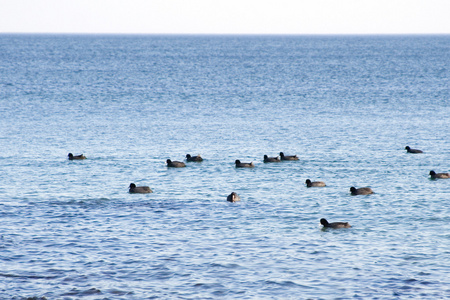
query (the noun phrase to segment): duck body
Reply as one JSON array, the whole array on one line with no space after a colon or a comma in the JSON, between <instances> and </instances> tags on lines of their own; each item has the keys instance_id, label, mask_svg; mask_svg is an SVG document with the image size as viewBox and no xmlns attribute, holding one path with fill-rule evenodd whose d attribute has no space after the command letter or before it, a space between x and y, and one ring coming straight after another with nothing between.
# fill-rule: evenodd
<instances>
[{"instance_id":1,"label":"duck body","mask_svg":"<svg viewBox=\"0 0 450 300\"><path fill-rule=\"evenodd\" d=\"M199 162L203 161L203 159L200 155L194 156L189 155L191 154L186 154L186 160L189 162Z\"/></svg>"},{"instance_id":2,"label":"duck body","mask_svg":"<svg viewBox=\"0 0 450 300\"><path fill-rule=\"evenodd\" d=\"M334 222L330 223L324 218L323 217L320 221L320 222L324 227L325 228L331 228L335 229L344 228L351 228L351 225L347 222Z\"/></svg>"},{"instance_id":3,"label":"duck body","mask_svg":"<svg viewBox=\"0 0 450 300\"><path fill-rule=\"evenodd\" d=\"M280 158L278 156L276 157L269 157L266 155L264 155L264 160L263 158L264 163L275 162L281 162Z\"/></svg>"},{"instance_id":4,"label":"duck body","mask_svg":"<svg viewBox=\"0 0 450 300\"><path fill-rule=\"evenodd\" d=\"M405 150L407 150L407 153L423 153L423 151L418 149L411 149L408 145L407 147L406 145Z\"/></svg>"},{"instance_id":5,"label":"duck body","mask_svg":"<svg viewBox=\"0 0 450 300\"><path fill-rule=\"evenodd\" d=\"M351 194L354 195L365 195L372 194L374 193L371 188L367 187L358 188L352 187L350 189Z\"/></svg>"},{"instance_id":6,"label":"duck body","mask_svg":"<svg viewBox=\"0 0 450 300\"><path fill-rule=\"evenodd\" d=\"M253 162L249 163L243 163L239 161L241 160L236 160L235 163L236 168L253 168L254 166Z\"/></svg>"},{"instance_id":7,"label":"duck body","mask_svg":"<svg viewBox=\"0 0 450 300\"><path fill-rule=\"evenodd\" d=\"M435 171L431 170L429 174L431 177L431 179L449 179L450 177L450 173L436 173Z\"/></svg>"},{"instance_id":8,"label":"duck body","mask_svg":"<svg viewBox=\"0 0 450 300\"><path fill-rule=\"evenodd\" d=\"M86 157L82 154L74 156L72 153L69 153L68 155L68 159L71 160L79 160L86 159Z\"/></svg>"},{"instance_id":9,"label":"duck body","mask_svg":"<svg viewBox=\"0 0 450 300\"><path fill-rule=\"evenodd\" d=\"M288 156L283 154L285 153L281 152L280 153L281 160L291 161L295 161L300 159L296 156L298 155L290 155Z\"/></svg>"},{"instance_id":10,"label":"duck body","mask_svg":"<svg viewBox=\"0 0 450 300\"><path fill-rule=\"evenodd\" d=\"M129 193L142 193L140 194L148 193L152 193L153 191L147 186L137 186L133 183L131 183L129 187Z\"/></svg>"},{"instance_id":11,"label":"duck body","mask_svg":"<svg viewBox=\"0 0 450 300\"><path fill-rule=\"evenodd\" d=\"M313 182L309 179L308 178L305 182L307 187L324 187L326 186L325 182L321 181L317 181Z\"/></svg>"},{"instance_id":12,"label":"duck body","mask_svg":"<svg viewBox=\"0 0 450 300\"><path fill-rule=\"evenodd\" d=\"M231 193L231 194L227 196L227 201L230 202L236 202L240 201L240 198L238 194L234 192Z\"/></svg>"},{"instance_id":13,"label":"duck body","mask_svg":"<svg viewBox=\"0 0 450 300\"><path fill-rule=\"evenodd\" d=\"M173 168L177 168L186 167L186 164L184 162L176 161L172 161L169 159L167 159L167 166Z\"/></svg>"}]
</instances>

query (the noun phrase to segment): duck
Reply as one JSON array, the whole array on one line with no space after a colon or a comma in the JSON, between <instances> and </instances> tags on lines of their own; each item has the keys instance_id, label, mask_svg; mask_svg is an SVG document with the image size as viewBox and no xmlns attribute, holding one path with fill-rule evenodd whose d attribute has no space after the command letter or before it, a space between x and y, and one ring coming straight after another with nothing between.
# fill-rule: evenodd
<instances>
[{"instance_id":1,"label":"duck","mask_svg":"<svg viewBox=\"0 0 450 300\"><path fill-rule=\"evenodd\" d=\"M371 188L367 187L358 188L352 187L350 189L351 194L354 195L365 195L372 194L374 193Z\"/></svg>"},{"instance_id":2,"label":"duck","mask_svg":"<svg viewBox=\"0 0 450 300\"><path fill-rule=\"evenodd\" d=\"M172 161L169 159L167 159L167 165L168 167L177 168L186 167L186 164L184 162L176 161Z\"/></svg>"},{"instance_id":3,"label":"duck","mask_svg":"<svg viewBox=\"0 0 450 300\"><path fill-rule=\"evenodd\" d=\"M407 151L407 153L423 153L423 151L418 149L412 149L408 146L405 147L405 148Z\"/></svg>"},{"instance_id":4,"label":"duck","mask_svg":"<svg viewBox=\"0 0 450 300\"><path fill-rule=\"evenodd\" d=\"M240 201L240 198L238 194L234 192L231 193L231 194L227 196L227 201L230 202L236 202Z\"/></svg>"},{"instance_id":5,"label":"duck","mask_svg":"<svg viewBox=\"0 0 450 300\"><path fill-rule=\"evenodd\" d=\"M298 160L300 159L296 156L298 155L294 155L288 156L283 154L285 153L281 152L280 153L281 160L288 160L295 161L293 160Z\"/></svg>"},{"instance_id":6,"label":"duck","mask_svg":"<svg viewBox=\"0 0 450 300\"><path fill-rule=\"evenodd\" d=\"M250 168L254 167L254 166L253 162L247 163L241 163L240 160L236 160L235 162L236 168Z\"/></svg>"},{"instance_id":7,"label":"duck","mask_svg":"<svg viewBox=\"0 0 450 300\"><path fill-rule=\"evenodd\" d=\"M264 155L264 163L275 162L281 162L280 158L278 157L280 156L274 157L269 157L266 155Z\"/></svg>"},{"instance_id":8,"label":"duck","mask_svg":"<svg viewBox=\"0 0 450 300\"><path fill-rule=\"evenodd\" d=\"M79 160L86 159L86 157L82 154L74 156L72 153L69 153L68 155L68 159L71 160Z\"/></svg>"},{"instance_id":9,"label":"duck","mask_svg":"<svg viewBox=\"0 0 450 300\"><path fill-rule=\"evenodd\" d=\"M129 187L129 193L152 193L153 191L147 186L137 186L133 183L131 183Z\"/></svg>"},{"instance_id":10,"label":"duck","mask_svg":"<svg viewBox=\"0 0 450 300\"><path fill-rule=\"evenodd\" d=\"M344 228L351 228L351 225L347 222L335 222L329 223L325 218L321 218L323 219L320 219L320 223L325 227L323 228L331 228L335 229Z\"/></svg>"},{"instance_id":11,"label":"duck","mask_svg":"<svg viewBox=\"0 0 450 300\"><path fill-rule=\"evenodd\" d=\"M189 162L199 162L203 161L203 159L200 155L194 156L189 155L191 154L186 154L186 160Z\"/></svg>"},{"instance_id":12,"label":"duck","mask_svg":"<svg viewBox=\"0 0 450 300\"><path fill-rule=\"evenodd\" d=\"M435 171L431 170L429 174L431 177L431 179L449 179L450 177L450 173L436 173Z\"/></svg>"},{"instance_id":13,"label":"duck","mask_svg":"<svg viewBox=\"0 0 450 300\"><path fill-rule=\"evenodd\" d=\"M312 181L309 179L308 178L305 182L308 188L309 187L324 187L326 186L325 182L321 181L310 182Z\"/></svg>"}]
</instances>

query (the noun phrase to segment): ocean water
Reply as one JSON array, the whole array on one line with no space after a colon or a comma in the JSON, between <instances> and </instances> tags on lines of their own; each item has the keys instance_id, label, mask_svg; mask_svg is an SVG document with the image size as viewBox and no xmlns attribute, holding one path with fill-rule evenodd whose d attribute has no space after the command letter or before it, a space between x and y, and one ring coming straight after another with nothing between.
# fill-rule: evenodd
<instances>
[{"instance_id":1,"label":"ocean water","mask_svg":"<svg viewBox=\"0 0 450 300\"><path fill-rule=\"evenodd\" d=\"M450 180L429 180L429 171L450 172L450 36L218 36L2 35L0 44L0 299L450 299ZM188 163L184 169L167 169L165 159L184 160L186 153L203 155L203 163ZM263 155L275 156L282 151L288 155L298 154L299 161L263 164ZM351 229L323 230L319 218L350 222ZM129 183L151 186L153 194L128 194ZM349 187L370 186L376 194L351 197ZM305 179L326 181L325 188L306 188ZM235 169L234 160L256 163L254 169ZM240 202L228 203L225 197L234 190L242 197ZM84 161L68 161L68 152L87 155ZM406 145L423 150L424 154L406 154Z\"/></svg>"}]
</instances>

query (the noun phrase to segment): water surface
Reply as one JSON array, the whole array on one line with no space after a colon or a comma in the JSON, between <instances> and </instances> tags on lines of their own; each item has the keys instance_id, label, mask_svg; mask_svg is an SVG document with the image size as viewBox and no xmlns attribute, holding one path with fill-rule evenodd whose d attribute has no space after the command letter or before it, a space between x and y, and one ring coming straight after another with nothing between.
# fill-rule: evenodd
<instances>
[{"instance_id":1,"label":"water surface","mask_svg":"<svg viewBox=\"0 0 450 300\"><path fill-rule=\"evenodd\" d=\"M0 283L1 299L79 299L352 299L445 299L450 297L450 262L449 180L429 180L428 171L449 172L450 110L449 94L450 36L154 36L0 35ZM165 159L183 160L187 153L204 156L203 163L188 163L185 169L167 169ZM276 156L280 152L299 155L300 161L264 164L262 155ZM318 220L324 217L331 221L348 221L353 227L347 230L322 230ZM128 184L149 185L155 193L143 195L128 194ZM350 187L370 186L376 193L368 196L350 196ZM305 188L305 179L326 181L327 188ZM234 160L256 163L255 169L235 169ZM242 197L239 203L226 203L226 196L234 190ZM87 155L84 161L67 161L68 152ZM424 154L406 154L405 145L424 150Z\"/></svg>"}]
</instances>

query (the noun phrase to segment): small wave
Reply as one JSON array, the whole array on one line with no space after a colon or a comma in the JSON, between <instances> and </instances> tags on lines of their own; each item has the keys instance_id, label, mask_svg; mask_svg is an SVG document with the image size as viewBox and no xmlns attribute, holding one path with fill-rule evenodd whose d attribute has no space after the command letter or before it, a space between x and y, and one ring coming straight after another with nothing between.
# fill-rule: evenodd
<instances>
[{"instance_id":1,"label":"small wave","mask_svg":"<svg viewBox=\"0 0 450 300\"><path fill-rule=\"evenodd\" d=\"M34 275L22 275L6 273L0 273L0 277L11 278L30 279L44 279L48 280L58 278L58 276L52 276Z\"/></svg>"},{"instance_id":2,"label":"small wave","mask_svg":"<svg viewBox=\"0 0 450 300\"><path fill-rule=\"evenodd\" d=\"M106 291L110 294L119 296L132 295L135 293L131 291L112 290L108 290L110 291Z\"/></svg>"},{"instance_id":3,"label":"small wave","mask_svg":"<svg viewBox=\"0 0 450 300\"><path fill-rule=\"evenodd\" d=\"M292 281L287 280L281 281L267 280L266 279L265 284L272 285L274 285L282 287L295 287L310 288L314 288L312 287L303 285L296 283Z\"/></svg>"},{"instance_id":4,"label":"small wave","mask_svg":"<svg viewBox=\"0 0 450 300\"><path fill-rule=\"evenodd\" d=\"M412 284L427 285L431 285L435 283L429 281L425 281L419 280L412 278L410 278L402 281L406 284Z\"/></svg>"},{"instance_id":5,"label":"small wave","mask_svg":"<svg viewBox=\"0 0 450 300\"><path fill-rule=\"evenodd\" d=\"M226 264L225 262L225 264L217 263L210 263L210 266L216 268L216 267L229 269L240 268L241 266L241 265L233 263Z\"/></svg>"},{"instance_id":6,"label":"small wave","mask_svg":"<svg viewBox=\"0 0 450 300\"><path fill-rule=\"evenodd\" d=\"M221 284L217 283L195 283L193 286L197 288L202 288L206 289L215 288L223 288L225 287Z\"/></svg>"},{"instance_id":7,"label":"small wave","mask_svg":"<svg viewBox=\"0 0 450 300\"><path fill-rule=\"evenodd\" d=\"M96 288L89 288L91 289L81 291L77 289L73 289L70 291L66 293L62 294L62 296L87 296L91 295L102 294L101 290L100 290Z\"/></svg>"}]
</instances>

